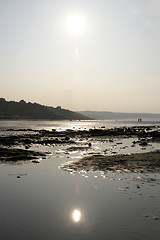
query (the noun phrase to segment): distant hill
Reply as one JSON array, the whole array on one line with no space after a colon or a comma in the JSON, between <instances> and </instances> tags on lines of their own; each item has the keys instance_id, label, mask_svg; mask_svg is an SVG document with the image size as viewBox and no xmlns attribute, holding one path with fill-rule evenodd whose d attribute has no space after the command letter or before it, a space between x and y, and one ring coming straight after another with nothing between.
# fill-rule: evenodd
<instances>
[{"instance_id":1,"label":"distant hill","mask_svg":"<svg viewBox=\"0 0 160 240\"><path fill-rule=\"evenodd\" d=\"M101 120L136 120L141 119L147 121L160 121L160 114L142 113L124 113L118 112L100 111L80 111L79 113L83 114L83 115L92 119Z\"/></svg>"},{"instance_id":2,"label":"distant hill","mask_svg":"<svg viewBox=\"0 0 160 240\"><path fill-rule=\"evenodd\" d=\"M55 108L48 106L44 106L37 103L33 103L29 102L27 104L24 100L18 101L20 102L11 101L7 101L3 98L0 98L0 119L31 119L50 120L83 120L90 119L87 117L82 115L82 114L63 109L59 106Z\"/></svg>"}]
</instances>

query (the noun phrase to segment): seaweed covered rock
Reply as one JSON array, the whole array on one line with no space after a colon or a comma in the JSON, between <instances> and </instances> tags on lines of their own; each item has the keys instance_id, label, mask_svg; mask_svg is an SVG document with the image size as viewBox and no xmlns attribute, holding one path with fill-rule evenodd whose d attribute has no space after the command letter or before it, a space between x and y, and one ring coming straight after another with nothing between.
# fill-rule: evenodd
<instances>
[{"instance_id":1,"label":"seaweed covered rock","mask_svg":"<svg viewBox=\"0 0 160 240\"><path fill-rule=\"evenodd\" d=\"M94 155L70 162L67 162L61 166L62 169L68 171L117 171L144 172L152 171L153 172L160 171L160 151L154 151L156 152L141 153L126 155L104 156L106 155Z\"/></svg>"},{"instance_id":2,"label":"seaweed covered rock","mask_svg":"<svg viewBox=\"0 0 160 240\"><path fill-rule=\"evenodd\" d=\"M6 162L10 161L12 162L23 161L28 160L37 159L41 156L45 157L47 155L44 153L33 151L28 150L13 148L8 148L0 147L0 161L8 161Z\"/></svg>"}]
</instances>

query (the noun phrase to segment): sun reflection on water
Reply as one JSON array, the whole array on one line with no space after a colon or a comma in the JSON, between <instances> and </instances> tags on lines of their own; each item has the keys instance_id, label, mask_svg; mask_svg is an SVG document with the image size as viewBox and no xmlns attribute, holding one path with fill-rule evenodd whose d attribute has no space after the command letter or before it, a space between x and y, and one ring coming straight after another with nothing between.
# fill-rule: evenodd
<instances>
[{"instance_id":1,"label":"sun reflection on water","mask_svg":"<svg viewBox=\"0 0 160 240\"><path fill-rule=\"evenodd\" d=\"M81 220L81 214L80 210L75 209L72 214L73 221L77 223Z\"/></svg>"}]
</instances>

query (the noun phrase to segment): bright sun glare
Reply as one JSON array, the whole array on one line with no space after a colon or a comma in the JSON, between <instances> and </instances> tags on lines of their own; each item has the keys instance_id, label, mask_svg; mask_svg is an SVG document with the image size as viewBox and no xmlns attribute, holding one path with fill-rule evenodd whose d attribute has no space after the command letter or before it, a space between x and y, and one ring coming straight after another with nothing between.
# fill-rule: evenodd
<instances>
[{"instance_id":1,"label":"bright sun glare","mask_svg":"<svg viewBox=\"0 0 160 240\"><path fill-rule=\"evenodd\" d=\"M78 35L83 33L86 27L86 24L84 20L81 16L77 15L73 15L69 17L66 24L67 26L67 28L69 31L70 32L74 35Z\"/></svg>"},{"instance_id":2,"label":"bright sun glare","mask_svg":"<svg viewBox=\"0 0 160 240\"><path fill-rule=\"evenodd\" d=\"M79 210L75 209L73 212L72 216L74 221L75 222L79 222L81 218L81 212Z\"/></svg>"}]
</instances>

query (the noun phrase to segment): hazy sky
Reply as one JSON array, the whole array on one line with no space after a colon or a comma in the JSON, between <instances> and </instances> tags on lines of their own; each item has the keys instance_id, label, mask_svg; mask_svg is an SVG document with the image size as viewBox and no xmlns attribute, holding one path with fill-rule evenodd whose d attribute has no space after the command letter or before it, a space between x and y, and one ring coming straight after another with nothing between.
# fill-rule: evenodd
<instances>
[{"instance_id":1,"label":"hazy sky","mask_svg":"<svg viewBox=\"0 0 160 240\"><path fill-rule=\"evenodd\" d=\"M143 112L160 113L160 0L154 0L57 0L0 0L0 96L10 100L18 101L22 99L33 102L38 102L41 104L55 106L60 105L64 108L72 110L100 110L126 112ZM68 27L68 19L77 15L80 19L80 26L76 21L72 20L73 27Z\"/></svg>"}]
</instances>

